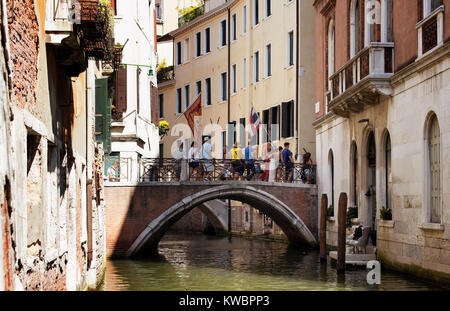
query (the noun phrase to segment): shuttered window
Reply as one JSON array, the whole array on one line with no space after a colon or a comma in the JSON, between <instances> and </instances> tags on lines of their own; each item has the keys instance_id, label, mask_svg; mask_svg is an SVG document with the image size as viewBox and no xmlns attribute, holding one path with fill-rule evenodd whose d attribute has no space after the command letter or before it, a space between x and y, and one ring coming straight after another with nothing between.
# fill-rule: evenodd
<instances>
[{"instance_id":1,"label":"shuttered window","mask_svg":"<svg viewBox=\"0 0 450 311\"><path fill-rule=\"evenodd\" d=\"M127 110L127 69L126 67L122 67L117 70L116 75L116 94L115 98L116 102L115 109L115 115L114 119L121 122L123 113Z\"/></svg>"},{"instance_id":2,"label":"shuttered window","mask_svg":"<svg viewBox=\"0 0 450 311\"><path fill-rule=\"evenodd\" d=\"M96 142L103 142L103 147L105 154L109 154L111 151L111 101L108 97L108 78L104 78L102 79L96 79L95 84L95 132Z\"/></svg>"}]
</instances>

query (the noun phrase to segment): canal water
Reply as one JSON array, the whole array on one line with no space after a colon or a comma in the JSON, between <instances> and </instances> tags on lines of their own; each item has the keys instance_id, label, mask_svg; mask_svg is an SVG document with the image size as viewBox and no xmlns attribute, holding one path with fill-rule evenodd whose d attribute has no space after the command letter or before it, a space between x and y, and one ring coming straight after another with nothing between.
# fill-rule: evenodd
<instances>
[{"instance_id":1,"label":"canal water","mask_svg":"<svg viewBox=\"0 0 450 311\"><path fill-rule=\"evenodd\" d=\"M338 277L335 269L331 264L321 265L318 251L305 251L288 245L287 243L237 237L208 236L199 234L184 234L168 233L159 244L159 254L157 258L141 260L111 260L107 262L106 276L103 290L112 291L183 291L187 290L212 291L270 291L274 290L285 291L371 290L442 290L449 289L395 272L382 270L381 285L368 285L366 280L367 272L364 268L346 269L345 278Z\"/></svg>"}]
</instances>

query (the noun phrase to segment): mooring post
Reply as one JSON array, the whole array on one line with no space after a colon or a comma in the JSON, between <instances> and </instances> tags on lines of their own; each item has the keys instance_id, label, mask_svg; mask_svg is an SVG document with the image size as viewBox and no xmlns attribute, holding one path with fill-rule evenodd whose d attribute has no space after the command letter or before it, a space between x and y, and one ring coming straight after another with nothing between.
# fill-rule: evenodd
<instances>
[{"instance_id":1,"label":"mooring post","mask_svg":"<svg viewBox=\"0 0 450 311\"><path fill-rule=\"evenodd\" d=\"M320 231L319 235L320 243L320 259L322 262L326 262L327 260L326 237L327 217L327 213L328 199L327 194L322 194L321 202L320 217Z\"/></svg>"},{"instance_id":2,"label":"mooring post","mask_svg":"<svg viewBox=\"0 0 450 311\"><path fill-rule=\"evenodd\" d=\"M341 193L339 198L338 213L338 242L337 265L337 269L338 273L345 272L345 264L346 242L346 223L347 201L347 193Z\"/></svg>"}]
</instances>

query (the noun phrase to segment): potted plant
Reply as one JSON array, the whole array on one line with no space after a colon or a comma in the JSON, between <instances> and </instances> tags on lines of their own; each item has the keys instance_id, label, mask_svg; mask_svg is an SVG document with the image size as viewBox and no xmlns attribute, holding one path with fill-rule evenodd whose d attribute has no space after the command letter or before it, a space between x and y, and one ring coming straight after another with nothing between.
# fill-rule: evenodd
<instances>
[{"instance_id":1,"label":"potted plant","mask_svg":"<svg viewBox=\"0 0 450 311\"><path fill-rule=\"evenodd\" d=\"M392 213L391 209L389 209L383 206L382 210L381 208L380 211L380 215L382 220L388 220L386 221L392 220Z\"/></svg>"},{"instance_id":2,"label":"potted plant","mask_svg":"<svg viewBox=\"0 0 450 311\"><path fill-rule=\"evenodd\" d=\"M358 207L348 207L346 221L346 227L349 228L352 226L352 219L357 218L358 216Z\"/></svg>"},{"instance_id":3,"label":"potted plant","mask_svg":"<svg viewBox=\"0 0 450 311\"><path fill-rule=\"evenodd\" d=\"M165 135L166 135L170 128L170 126L168 122L163 120L159 122L159 135L163 137Z\"/></svg>"}]
</instances>

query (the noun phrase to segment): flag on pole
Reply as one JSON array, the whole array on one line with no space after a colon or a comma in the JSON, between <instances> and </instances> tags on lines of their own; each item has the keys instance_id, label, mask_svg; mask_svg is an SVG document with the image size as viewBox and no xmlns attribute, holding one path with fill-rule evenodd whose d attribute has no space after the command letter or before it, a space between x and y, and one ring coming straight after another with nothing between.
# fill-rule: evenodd
<instances>
[{"instance_id":1,"label":"flag on pole","mask_svg":"<svg viewBox=\"0 0 450 311\"><path fill-rule=\"evenodd\" d=\"M195 117L201 117L202 113L201 98L201 94L200 94L191 106L184 112L184 116L186 117L188 124L195 136Z\"/></svg>"},{"instance_id":2,"label":"flag on pole","mask_svg":"<svg viewBox=\"0 0 450 311\"><path fill-rule=\"evenodd\" d=\"M251 116L250 120L252 133L252 136L255 136L257 133L261 124L261 122L258 114L254 109L252 105L251 112Z\"/></svg>"}]
</instances>

